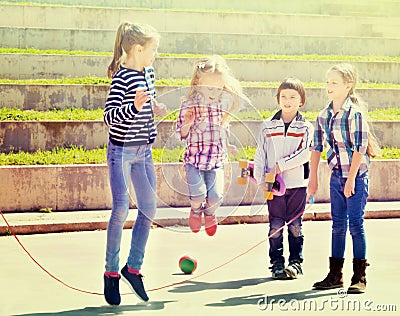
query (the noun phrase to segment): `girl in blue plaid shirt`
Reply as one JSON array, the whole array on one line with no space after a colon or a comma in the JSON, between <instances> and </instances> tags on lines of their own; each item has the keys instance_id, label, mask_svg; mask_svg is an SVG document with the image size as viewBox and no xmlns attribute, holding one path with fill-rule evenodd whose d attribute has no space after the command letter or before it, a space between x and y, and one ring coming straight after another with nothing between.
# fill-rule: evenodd
<instances>
[{"instance_id":1,"label":"girl in blue plaid shirt","mask_svg":"<svg viewBox=\"0 0 400 316\"><path fill-rule=\"evenodd\" d=\"M353 293L361 293L365 291L366 285L366 278L365 271L368 264L366 258L366 241L363 223L364 219L364 211L368 195L368 170L371 158L378 154L379 149L375 139L370 132L363 103L356 97L355 90L357 75L355 69L349 64L340 64L332 67L328 70L326 77L326 90L330 102L328 106L319 113L316 122L311 158L310 179L308 188L309 196L314 195L318 188L318 167L325 139L327 147L327 158L329 166L332 172L330 182L330 192L332 223L332 245L330 261L330 271L325 279L314 284L314 289L329 289L343 287L343 278L342 271L344 260L346 234L348 226L352 237L353 245L353 268L354 272L348 292Z\"/></svg>"},{"instance_id":2,"label":"girl in blue plaid shirt","mask_svg":"<svg viewBox=\"0 0 400 316\"><path fill-rule=\"evenodd\" d=\"M216 209L221 205L224 188L224 171L223 166L227 159L227 152L237 153L236 147L228 143L228 124L230 114L238 108L241 96L247 100L237 79L235 79L224 59L219 56L210 56L202 58L196 62L189 92L182 102L177 123L177 133L179 138L186 141L186 147L183 158L189 190L191 209L189 220L190 229L196 233L200 231L202 223L202 216L204 212L205 232L212 237L217 231L217 220L215 214Z\"/></svg>"}]
</instances>

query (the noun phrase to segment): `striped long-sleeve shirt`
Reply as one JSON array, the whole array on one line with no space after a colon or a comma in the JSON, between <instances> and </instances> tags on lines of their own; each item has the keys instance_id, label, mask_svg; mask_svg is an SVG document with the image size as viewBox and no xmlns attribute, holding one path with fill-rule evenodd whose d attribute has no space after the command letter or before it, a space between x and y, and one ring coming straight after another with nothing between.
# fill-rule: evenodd
<instances>
[{"instance_id":1,"label":"striped long-sleeve shirt","mask_svg":"<svg viewBox=\"0 0 400 316\"><path fill-rule=\"evenodd\" d=\"M327 146L327 158L330 169L336 168L341 170L343 178L347 178L350 168L354 150L364 154L359 169L359 174L362 174L368 170L370 160L366 152L368 144L368 136L369 126L362 113L360 107L356 105L348 98L339 111L335 114L330 104L323 110L319 114L316 121L314 137L314 143L311 149L322 153L324 145L324 140L326 140Z\"/></svg>"},{"instance_id":2,"label":"striped long-sleeve shirt","mask_svg":"<svg viewBox=\"0 0 400 316\"><path fill-rule=\"evenodd\" d=\"M104 122L110 127L109 134L109 138L112 143L121 146L129 146L153 143L157 134L154 118L152 103L156 96L154 85L154 70L150 67L146 67L143 72L130 69L121 66L119 70L113 76L109 94L105 105L104 114ZM146 88L151 94L151 100L144 105L140 112L134 106L134 101L136 90Z\"/></svg>"}]
</instances>

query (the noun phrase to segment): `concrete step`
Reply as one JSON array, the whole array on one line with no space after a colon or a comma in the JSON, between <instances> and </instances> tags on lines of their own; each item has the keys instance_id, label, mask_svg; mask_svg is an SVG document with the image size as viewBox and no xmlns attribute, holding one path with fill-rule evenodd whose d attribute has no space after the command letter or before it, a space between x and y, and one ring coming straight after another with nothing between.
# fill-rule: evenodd
<instances>
[{"instance_id":1,"label":"concrete step","mask_svg":"<svg viewBox=\"0 0 400 316\"><path fill-rule=\"evenodd\" d=\"M18 108L24 110L34 110L45 111L53 109L79 108L92 109L103 108L109 91L109 85L82 85L76 84L72 85L56 84L52 85L44 84L0 84L0 107L13 108ZM368 88L366 89L357 89L357 92L363 100L367 102L369 110L400 107L400 89L388 88ZM278 88L250 87L245 87L244 92L251 100L255 109L262 110L273 110L277 108L276 93ZM187 94L188 87L170 86L160 86L156 85L156 90L159 102L167 104L169 109L177 109L180 104L179 99ZM318 111L328 102L324 88L306 88L306 94L307 100L304 110L309 111Z\"/></svg>"},{"instance_id":2,"label":"concrete step","mask_svg":"<svg viewBox=\"0 0 400 316\"><path fill-rule=\"evenodd\" d=\"M327 55L332 55L336 54L343 55L368 56L400 56L400 38L353 37L345 35L341 36L261 34L239 34L176 32L161 32L159 51L164 53L183 54L227 54L271 54L304 55L312 54ZM54 29L30 28L0 27L1 46L11 48L33 48L42 49L96 51L112 51L115 38L115 30Z\"/></svg>"},{"instance_id":3,"label":"concrete step","mask_svg":"<svg viewBox=\"0 0 400 316\"><path fill-rule=\"evenodd\" d=\"M111 194L107 164L99 165L64 165L42 166L0 166L0 194L2 198L1 209L7 212L23 212L36 211L42 208L50 208L55 211L68 210L98 210L111 209ZM157 180L157 205L164 208L189 207L189 201L186 177L182 163L170 163L160 164L155 164ZM399 160L372 160L369 175L369 201L400 201L400 193L398 189L398 180L400 175ZM248 205L263 205L265 201L262 190L252 181L243 186L237 184L237 178L241 172L236 162L226 163L224 169L225 177L224 198L223 205L227 206ZM321 161L319 171L319 189L315 197L317 203L329 201L329 185L330 171L325 160ZM136 199L133 191L131 191L131 208L135 206ZM255 214L257 210L253 209L251 213Z\"/></svg>"},{"instance_id":4,"label":"concrete step","mask_svg":"<svg viewBox=\"0 0 400 316\"><path fill-rule=\"evenodd\" d=\"M0 15L4 17L0 22L0 26L7 27L13 27L49 29L91 29L100 31L109 30L115 31L120 22L125 20L141 23L150 23L160 32L184 32L212 33L265 34L300 35L329 36L378 37L399 37L398 31L400 27L399 19L394 17L367 17L357 16L350 18L346 16L338 16L272 13L216 12L210 12L154 9L154 10L143 9L87 7L67 6L9 5L5 4L0 7ZM329 24L333 27L325 27Z\"/></svg>"},{"instance_id":5,"label":"concrete step","mask_svg":"<svg viewBox=\"0 0 400 316\"><path fill-rule=\"evenodd\" d=\"M12 54L0 54L0 78L13 79L36 79L41 78L48 79L74 77L83 77L87 76L104 77L112 57L108 56L62 55ZM327 69L339 61L331 60L284 60L262 59L227 59L228 64L239 81L275 81L280 82L284 77L293 76L305 82L324 82ZM364 82L400 83L400 62L390 62L380 61L374 62L350 61L357 69L360 80ZM156 72L156 78L191 78L196 58L163 57L157 59L154 65Z\"/></svg>"},{"instance_id":6,"label":"concrete step","mask_svg":"<svg viewBox=\"0 0 400 316\"><path fill-rule=\"evenodd\" d=\"M108 128L101 119L96 121L0 121L0 152L6 153L12 151L16 151L33 152L39 150L51 150L56 147L67 147L71 145L82 146L88 149L93 149L104 146L108 140ZM245 146L256 147L258 137L261 129L262 119L255 121L232 121L230 127L230 142L235 145L241 148ZM373 121L371 124L381 146L400 148L400 121ZM154 148L164 148L171 149L185 145L177 137L175 133L176 122L172 121L159 121L157 124L158 135L154 144Z\"/></svg>"},{"instance_id":7,"label":"concrete step","mask_svg":"<svg viewBox=\"0 0 400 316\"><path fill-rule=\"evenodd\" d=\"M112 212L108 209L106 210L76 210L65 212L58 211L49 213L44 213L36 211L27 213L9 212L3 214L5 218L17 235L52 233L80 231L103 230L107 228L108 222ZM261 223L268 223L268 209L266 205L255 205L251 206L221 206L217 211L217 216L219 221L219 225ZM174 207L172 208L158 208L155 217L153 221L153 225L164 227L179 226L188 226L189 207ZM366 206L365 219L400 218L400 202L394 201L392 202L368 202ZM307 209L303 217L304 221L331 220L330 203L315 203L317 204L307 205ZM127 229L132 228L137 216L137 209L131 209L124 227ZM8 235L7 226L3 218L0 217L0 236Z\"/></svg>"},{"instance_id":8,"label":"concrete step","mask_svg":"<svg viewBox=\"0 0 400 316\"><path fill-rule=\"evenodd\" d=\"M133 4L131 0L36 0L31 2L35 3L55 5L54 4L70 6L88 6L116 8L116 7L129 8L133 7L138 8L165 9L176 8L194 10L205 10L210 11L214 10L266 12L275 12L301 14L316 14L339 15L349 16L349 15L372 16L400 16L400 4L399 0L382 0L378 2L373 0L354 0L350 2L345 0L309 0L305 1L289 0L282 1L268 0L253 0L249 1L237 0L223 0L219 1L211 0L205 0L201 1L193 0L137 0ZM9 2L26 4L25 0L7 0Z\"/></svg>"}]
</instances>

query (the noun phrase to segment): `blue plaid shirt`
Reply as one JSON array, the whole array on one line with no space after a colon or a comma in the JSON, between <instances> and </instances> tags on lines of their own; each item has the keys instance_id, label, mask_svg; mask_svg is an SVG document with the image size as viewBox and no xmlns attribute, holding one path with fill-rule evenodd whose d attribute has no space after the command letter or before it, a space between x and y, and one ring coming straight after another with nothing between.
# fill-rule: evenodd
<instances>
[{"instance_id":1,"label":"blue plaid shirt","mask_svg":"<svg viewBox=\"0 0 400 316\"><path fill-rule=\"evenodd\" d=\"M368 135L369 129L368 124L359 106L356 105L348 98L339 111L335 114L330 104L323 110L318 115L315 128L313 146L310 147L311 150L322 152L324 147L324 140L326 141L327 151L327 158L330 169L338 169L342 172L342 177L347 178L350 168L352 160L353 152L357 151L364 154L360 165L358 173L363 175L368 169L370 160L366 152L368 144Z\"/></svg>"}]
</instances>

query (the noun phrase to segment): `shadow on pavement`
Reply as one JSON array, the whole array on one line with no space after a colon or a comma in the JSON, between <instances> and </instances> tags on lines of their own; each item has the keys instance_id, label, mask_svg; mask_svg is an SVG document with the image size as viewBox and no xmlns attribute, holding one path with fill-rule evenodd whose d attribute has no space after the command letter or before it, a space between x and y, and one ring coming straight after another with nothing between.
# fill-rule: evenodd
<instances>
[{"instance_id":1,"label":"shadow on pavement","mask_svg":"<svg viewBox=\"0 0 400 316\"><path fill-rule=\"evenodd\" d=\"M309 302L313 301L320 297L329 296L333 297L337 295L337 289L332 291L323 291L309 290L301 292L296 292L276 295L260 294L256 294L247 296L239 297L233 297L225 299L222 302L206 304L206 306L213 307L239 306L246 305L253 305L261 310L271 309L269 310L278 310L286 304L286 308L291 301L295 301L298 302L307 300ZM316 308L318 308L317 301L315 301ZM274 308L273 305L280 305ZM281 303L279 302L284 302L285 304Z\"/></svg>"},{"instance_id":2,"label":"shadow on pavement","mask_svg":"<svg viewBox=\"0 0 400 316\"><path fill-rule=\"evenodd\" d=\"M259 284L268 282L274 280L271 278L255 278L251 279L248 279L232 281L212 283L192 281L190 281L181 286L180 286L169 291L169 292L174 293L197 292L207 290L212 290L239 289L243 287L250 286L258 285Z\"/></svg>"},{"instance_id":3,"label":"shadow on pavement","mask_svg":"<svg viewBox=\"0 0 400 316\"><path fill-rule=\"evenodd\" d=\"M58 312L20 314L12 315L15 316L79 316L98 316L121 315L127 312L134 311L157 310L161 310L165 308L165 304L175 302L177 301L154 301L147 303L141 303L134 305L107 306L91 307L86 307L82 309L69 310Z\"/></svg>"}]
</instances>

